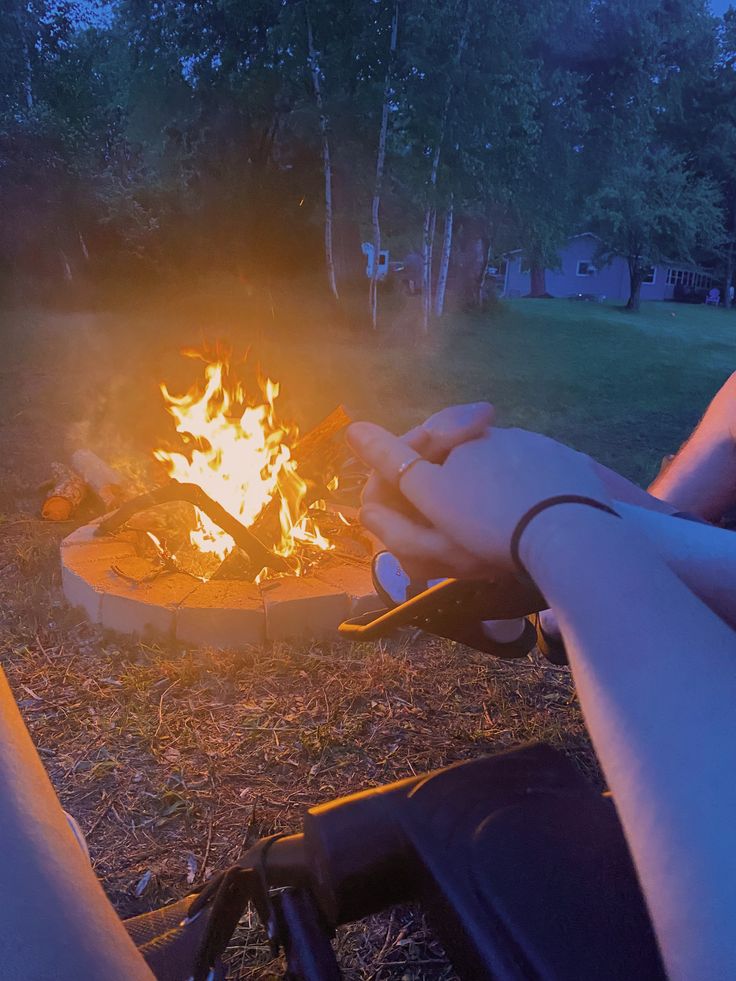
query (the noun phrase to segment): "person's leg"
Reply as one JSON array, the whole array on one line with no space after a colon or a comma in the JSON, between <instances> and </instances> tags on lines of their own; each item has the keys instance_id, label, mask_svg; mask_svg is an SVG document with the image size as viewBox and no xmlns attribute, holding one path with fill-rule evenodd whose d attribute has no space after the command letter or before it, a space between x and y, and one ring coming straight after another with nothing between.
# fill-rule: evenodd
<instances>
[{"instance_id":1,"label":"person's leg","mask_svg":"<svg viewBox=\"0 0 736 981\"><path fill-rule=\"evenodd\" d=\"M0 846L4 855L0 870L0 890L4 898L0 932L0 961L3 977L72 979L95 978L124 981L154 978L104 893L62 809L20 715L4 675L0 669Z\"/></svg>"},{"instance_id":2,"label":"person's leg","mask_svg":"<svg viewBox=\"0 0 736 981\"><path fill-rule=\"evenodd\" d=\"M655 509L659 500L670 510L686 511L710 521L717 521L730 509L736 506L736 373L733 373L716 394L693 432L668 465L654 480L646 492L606 468L602 468L606 484L614 499ZM540 613L540 627L553 643L561 637L554 612L547 610Z\"/></svg>"},{"instance_id":3,"label":"person's leg","mask_svg":"<svg viewBox=\"0 0 736 981\"><path fill-rule=\"evenodd\" d=\"M736 373L733 373L714 397L698 425L667 467L658 475L649 487L649 493L681 510L690 512L709 521L717 521L730 509L736 505Z\"/></svg>"}]
</instances>

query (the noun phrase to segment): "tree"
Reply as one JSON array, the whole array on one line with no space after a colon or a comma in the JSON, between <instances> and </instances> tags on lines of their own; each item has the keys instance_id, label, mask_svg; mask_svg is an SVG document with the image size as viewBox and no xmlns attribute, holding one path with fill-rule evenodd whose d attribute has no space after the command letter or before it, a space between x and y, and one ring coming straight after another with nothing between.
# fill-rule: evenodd
<instances>
[{"instance_id":1,"label":"tree","mask_svg":"<svg viewBox=\"0 0 736 981\"><path fill-rule=\"evenodd\" d=\"M381 250L380 205L384 175L390 104L392 96L392 76L398 40L399 8L399 0L395 0L390 32L389 51L386 70L376 164L376 170L371 212L373 236L373 259L370 282L369 300L372 328L377 329L377 310L379 263Z\"/></svg>"},{"instance_id":2,"label":"tree","mask_svg":"<svg viewBox=\"0 0 736 981\"><path fill-rule=\"evenodd\" d=\"M670 196L689 200L713 180L721 191L728 232L712 223L709 235L642 232L632 254L633 281L654 253L708 249L730 283L736 257L735 14L716 24L703 0L454 0L438 5L406 0L219 0L209 3L135 0L9 0L0 6L0 203L5 219L0 235L0 260L6 269L75 276L82 266L90 277L131 266L152 275L228 270L248 279L308 272L324 277L333 296L360 264L360 241L373 241L374 251L422 252L421 326L442 315L451 291L467 303L479 302L487 262L505 248L523 245L536 293L544 293L544 274L567 235L580 228L586 199L610 242L626 224L648 224L635 210L654 207L648 188L663 177ZM369 285L370 321L377 322L378 280ZM668 202L670 217L684 210Z\"/></svg>"},{"instance_id":3,"label":"tree","mask_svg":"<svg viewBox=\"0 0 736 981\"><path fill-rule=\"evenodd\" d=\"M486 0L482 2L444 4L432 18L426 16L426 5L409 4L401 45L403 72L398 111L393 126L393 172L404 201L413 203L421 222L414 232L414 249L422 254L421 330L426 333L432 316L441 316L450 287L468 304L477 304L489 243L488 216L497 214L513 192L533 126L532 113L534 68L525 50L526 28L516 5L506 0ZM441 250L434 246L441 233Z\"/></svg>"},{"instance_id":4,"label":"tree","mask_svg":"<svg viewBox=\"0 0 736 981\"><path fill-rule=\"evenodd\" d=\"M322 93L322 74L318 52L315 46L312 26L308 4L305 0L305 10L309 66L319 115L322 146L322 160L324 183L324 234L325 262L329 287L334 299L340 301L336 279L333 245L333 189L332 166L328 126Z\"/></svg>"},{"instance_id":5,"label":"tree","mask_svg":"<svg viewBox=\"0 0 736 981\"><path fill-rule=\"evenodd\" d=\"M76 265L86 261L85 224L95 195L90 175L96 171L86 166L101 146L105 100L95 73L89 71L89 60L100 63L102 47L94 27L94 11L83 4L60 0L50 5L39 0L15 1L0 6L0 206L4 219L0 237L0 262L11 276L32 270L37 282L74 279Z\"/></svg>"},{"instance_id":6,"label":"tree","mask_svg":"<svg viewBox=\"0 0 736 981\"><path fill-rule=\"evenodd\" d=\"M427 183L426 200L422 233L422 250L423 266L422 289L422 331L427 334L432 306L433 283L432 278L432 264L437 212L435 198L438 184L439 168L453 97L455 93L456 75L461 66L466 51L473 12L472 0L465 0L465 4L459 10L456 47L449 69L446 84L446 93L440 117L438 130L434 139L434 146L431 152L431 164ZM452 228L451 220L448 228Z\"/></svg>"},{"instance_id":7,"label":"tree","mask_svg":"<svg viewBox=\"0 0 736 981\"><path fill-rule=\"evenodd\" d=\"M530 270L530 296L546 297L545 270L558 266L560 249L580 221L584 198L584 149L590 125L584 92L593 40L593 22L590 4L576 0L555 0L529 5L524 22L524 46L531 84L530 123L519 149L511 204L523 257Z\"/></svg>"},{"instance_id":8,"label":"tree","mask_svg":"<svg viewBox=\"0 0 736 981\"><path fill-rule=\"evenodd\" d=\"M627 261L630 279L630 293L626 308L638 312L641 285L650 266L669 259L694 261L696 249L722 237L720 192L709 179L695 176L686 167L683 158L666 149L645 148L637 159L618 161L589 203L589 215L593 229L602 238L598 257L605 262L618 255Z\"/></svg>"},{"instance_id":9,"label":"tree","mask_svg":"<svg viewBox=\"0 0 736 981\"><path fill-rule=\"evenodd\" d=\"M713 239L709 246L709 258L718 265L722 274L722 296L725 307L731 306L730 290L733 286L736 257L736 70L736 10L730 8L713 31L707 60L695 71L690 71L680 81L681 99L678 113L668 112L664 127L667 140L685 155L696 172L710 176L722 193L724 237L721 241ZM704 43L699 50L708 50Z\"/></svg>"}]
</instances>

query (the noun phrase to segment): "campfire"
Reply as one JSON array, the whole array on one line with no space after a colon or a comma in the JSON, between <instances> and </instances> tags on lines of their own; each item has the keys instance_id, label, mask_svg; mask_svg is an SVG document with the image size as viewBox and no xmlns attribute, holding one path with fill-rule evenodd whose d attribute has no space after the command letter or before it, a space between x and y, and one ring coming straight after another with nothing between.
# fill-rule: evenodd
<instances>
[{"instance_id":1,"label":"campfire","mask_svg":"<svg viewBox=\"0 0 736 981\"><path fill-rule=\"evenodd\" d=\"M270 551L290 560L293 573L300 574L309 563L306 557L310 551L327 551L334 547L319 529L319 514L324 514L325 500L315 499L315 490L301 474L293 451L298 441L298 428L282 421L276 408L280 385L266 378L258 378L259 398L250 398L241 381L234 377L228 360L215 360L204 363L204 381L179 398L171 394L165 384L160 387L183 446L181 451L155 450L155 457L165 464L170 478L181 483L196 485L248 529L261 518L260 527L265 528L265 514L269 514ZM190 543L201 552L223 561L237 548L235 540L200 509L195 509L196 526L190 533ZM339 411L329 422L329 430L338 432L344 419ZM256 582L271 571L266 565L255 576ZM324 486L335 490L337 477L333 475Z\"/></svg>"},{"instance_id":2,"label":"campfire","mask_svg":"<svg viewBox=\"0 0 736 981\"><path fill-rule=\"evenodd\" d=\"M157 583L168 590L164 606L173 611L173 632L185 640L176 624L193 600L214 611L252 610L255 595L266 616L282 602L305 604L337 593L350 604L371 594L369 566L373 543L355 521L355 509L345 505L346 492L358 477L342 435L351 417L341 405L304 436L279 413L279 384L258 373L249 388L241 378L244 362L236 364L220 354L186 351L186 355L201 362L201 378L184 394L174 394L164 382L160 390L173 424L171 436L152 452L158 468L157 486L137 494L121 489L122 504L96 522L90 534L75 533L65 541L62 552L66 597L106 625L120 629L126 617L105 615L116 593L134 591L139 602L150 602ZM97 579L82 574L81 581L96 593L90 597L69 560L104 559L111 557ZM318 633L312 613L301 617L288 616L290 633ZM85 472L77 475L76 502L97 485ZM331 603L331 630L349 610L344 603ZM107 486L117 485L107 466L96 458ZM60 468L65 482L74 484L74 469ZM140 617L131 617L131 632L140 632ZM48 499L58 498L58 484ZM223 589L231 598L224 604Z\"/></svg>"}]
</instances>

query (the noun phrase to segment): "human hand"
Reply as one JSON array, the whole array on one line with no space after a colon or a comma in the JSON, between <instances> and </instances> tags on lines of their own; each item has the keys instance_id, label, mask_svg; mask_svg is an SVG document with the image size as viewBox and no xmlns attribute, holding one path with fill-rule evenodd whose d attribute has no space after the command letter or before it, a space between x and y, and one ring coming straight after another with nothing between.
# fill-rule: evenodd
<instances>
[{"instance_id":1,"label":"human hand","mask_svg":"<svg viewBox=\"0 0 736 981\"><path fill-rule=\"evenodd\" d=\"M413 561L441 562L440 547L450 550L460 545L470 575L511 570L510 539L520 518L539 501L562 494L584 495L606 502L607 493L589 458L544 436L516 429L495 429L453 448L440 465L421 459L400 475L413 455L408 456L406 443L372 423L356 423L348 430L348 439L355 452L387 482L395 487L416 511L414 517L379 502L367 501L360 518L402 561L406 555ZM450 567L454 560L448 555L444 560Z\"/></svg>"},{"instance_id":2,"label":"human hand","mask_svg":"<svg viewBox=\"0 0 736 981\"><path fill-rule=\"evenodd\" d=\"M481 577L488 571L486 566L456 543L449 541L441 532L424 527L419 541L416 534L417 513L394 484L384 479L375 469L371 474L363 490L362 501L364 508L374 506L395 512L398 520L394 529L394 550L408 574L413 578L426 580L447 577L468 578ZM453 448L485 434L494 421L495 415L494 406L485 402L448 407L436 413L399 438L406 447L434 463L442 463ZM400 520L402 516L412 520L405 524ZM408 534L401 538L402 528ZM414 554L413 549L417 545L419 550Z\"/></svg>"},{"instance_id":3,"label":"human hand","mask_svg":"<svg viewBox=\"0 0 736 981\"><path fill-rule=\"evenodd\" d=\"M418 426L399 437L405 445L432 463L442 463L452 449L467 441L484 435L493 424L495 416L494 407L487 401L448 407L434 414ZM362 504L376 503L405 509L407 502L393 485L382 478L378 472L374 470L363 489Z\"/></svg>"}]
</instances>

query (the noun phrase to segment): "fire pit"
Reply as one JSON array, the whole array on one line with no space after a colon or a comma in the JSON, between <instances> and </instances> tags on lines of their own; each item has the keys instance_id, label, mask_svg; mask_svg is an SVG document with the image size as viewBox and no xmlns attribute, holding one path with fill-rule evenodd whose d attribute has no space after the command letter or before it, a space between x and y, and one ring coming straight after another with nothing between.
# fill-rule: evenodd
<instances>
[{"instance_id":1,"label":"fire pit","mask_svg":"<svg viewBox=\"0 0 736 981\"><path fill-rule=\"evenodd\" d=\"M61 545L63 591L69 603L82 609L93 622L124 633L141 635L152 632L189 644L234 647L293 638L324 638L333 635L341 620L376 605L369 568L374 542L357 524L354 510L334 500L348 454L341 434L350 417L341 406L300 440L295 426L285 425L275 411L279 387L268 379L259 380L260 399L250 399L225 359L205 359L205 381L181 397L161 388L174 421L179 444L154 451L169 475L157 487L126 501L118 509L72 533Z\"/></svg>"}]
</instances>

